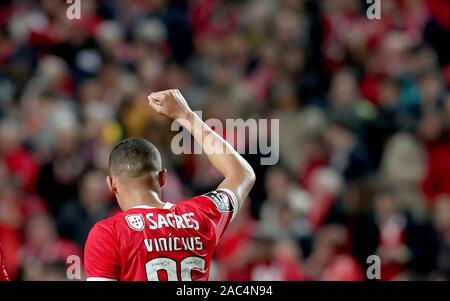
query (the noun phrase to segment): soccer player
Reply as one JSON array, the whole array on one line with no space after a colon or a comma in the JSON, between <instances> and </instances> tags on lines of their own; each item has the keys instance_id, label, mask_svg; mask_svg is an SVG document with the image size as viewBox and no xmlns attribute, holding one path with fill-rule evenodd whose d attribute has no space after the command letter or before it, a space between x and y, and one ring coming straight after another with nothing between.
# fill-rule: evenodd
<instances>
[{"instance_id":1,"label":"soccer player","mask_svg":"<svg viewBox=\"0 0 450 301\"><path fill-rule=\"evenodd\" d=\"M4 261L3 252L1 244L0 245L0 281L9 281L9 278L6 269Z\"/></svg>"},{"instance_id":2,"label":"soccer player","mask_svg":"<svg viewBox=\"0 0 450 301\"><path fill-rule=\"evenodd\" d=\"M160 155L156 147L146 140L138 138L126 139L115 146L110 155L109 162L110 174L107 178L108 186L115 196L123 212L97 223L90 232L85 247L85 269L87 280L158 281L175 281L208 280L212 256L219 239L244 202L255 181L255 175L251 167L227 142L204 123L189 107L179 90L168 90L148 95L149 105L158 113L179 121L202 146L211 163L224 177L217 189L176 204L161 202L161 190L165 183L167 171L162 168Z\"/></svg>"}]
</instances>

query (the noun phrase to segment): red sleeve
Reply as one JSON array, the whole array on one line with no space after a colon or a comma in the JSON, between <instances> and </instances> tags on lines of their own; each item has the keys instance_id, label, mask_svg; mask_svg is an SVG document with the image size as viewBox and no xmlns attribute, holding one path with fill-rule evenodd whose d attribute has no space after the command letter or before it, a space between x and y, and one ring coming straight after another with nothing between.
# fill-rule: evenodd
<instances>
[{"instance_id":1,"label":"red sleeve","mask_svg":"<svg viewBox=\"0 0 450 301\"><path fill-rule=\"evenodd\" d=\"M0 244L0 281L9 281L9 279L4 262L4 260L2 248Z\"/></svg>"},{"instance_id":2,"label":"red sleeve","mask_svg":"<svg viewBox=\"0 0 450 301\"><path fill-rule=\"evenodd\" d=\"M115 237L109 227L100 223L97 223L90 232L85 245L84 263L87 280L118 280L120 276L120 256L115 241Z\"/></svg>"},{"instance_id":3,"label":"red sleeve","mask_svg":"<svg viewBox=\"0 0 450 301\"><path fill-rule=\"evenodd\" d=\"M238 211L238 204L235 196L233 192L227 189L219 189L221 190L212 191L192 199L192 203L191 206L195 207L197 211L200 211L204 217L212 223L216 236L216 243L234 217Z\"/></svg>"}]
</instances>

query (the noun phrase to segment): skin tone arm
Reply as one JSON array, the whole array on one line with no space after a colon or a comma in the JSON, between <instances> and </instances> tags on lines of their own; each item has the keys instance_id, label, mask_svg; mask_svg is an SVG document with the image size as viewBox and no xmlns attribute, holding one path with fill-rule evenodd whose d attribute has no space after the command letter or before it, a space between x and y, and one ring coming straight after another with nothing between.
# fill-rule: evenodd
<instances>
[{"instance_id":1,"label":"skin tone arm","mask_svg":"<svg viewBox=\"0 0 450 301\"><path fill-rule=\"evenodd\" d=\"M207 155L210 162L225 178L218 187L231 190L235 194L240 207L247 197L255 181L255 175L252 168L239 153L234 150L232 146L203 122L189 107L185 99L178 90L173 89L159 92L152 93L148 96L149 104L156 112L163 115L176 120L189 131L197 142L202 145L203 150Z\"/></svg>"}]
</instances>

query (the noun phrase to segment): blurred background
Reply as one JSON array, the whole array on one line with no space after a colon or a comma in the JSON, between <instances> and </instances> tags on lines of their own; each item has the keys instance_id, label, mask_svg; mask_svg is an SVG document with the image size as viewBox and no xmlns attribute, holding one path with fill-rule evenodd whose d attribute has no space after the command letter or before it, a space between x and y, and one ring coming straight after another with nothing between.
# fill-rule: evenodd
<instances>
[{"instance_id":1,"label":"blurred background","mask_svg":"<svg viewBox=\"0 0 450 301\"><path fill-rule=\"evenodd\" d=\"M95 222L119 210L105 183L109 150L124 136L146 137L160 148L169 175L163 198L174 203L215 188L220 178L203 155L174 156L170 149L170 121L153 113L146 105L148 92L170 88L179 88L194 109L203 111L203 118L276 118L280 120L280 160L276 166L260 166L260 154L246 155L257 173L257 181L246 206L225 233L216 252L211 280L366 280L367 256L374 254L381 258L382 280L450 280L450 0L381 0L381 21L366 18L367 1L353 0L314 1L308 0L178 0L81 0L81 20L68 20L65 1L2 0L0 6L0 239L11 279L20 280L66 280L66 257L72 254L82 255L86 236Z\"/></svg>"}]
</instances>

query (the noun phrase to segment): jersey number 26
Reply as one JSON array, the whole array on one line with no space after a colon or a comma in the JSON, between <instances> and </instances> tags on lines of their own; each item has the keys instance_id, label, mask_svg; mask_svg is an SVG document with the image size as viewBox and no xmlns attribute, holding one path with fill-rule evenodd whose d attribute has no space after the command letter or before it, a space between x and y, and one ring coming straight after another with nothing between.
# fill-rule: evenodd
<instances>
[{"instance_id":1,"label":"jersey number 26","mask_svg":"<svg viewBox=\"0 0 450 301\"><path fill-rule=\"evenodd\" d=\"M192 270L204 270L205 266L205 260L199 257L193 256L184 259L179 263L181 279L178 279L178 269L177 262L172 259L163 257L153 259L146 263L145 267L148 281L160 281L158 274L158 270L164 270L167 274L167 281L192 281Z\"/></svg>"}]
</instances>

